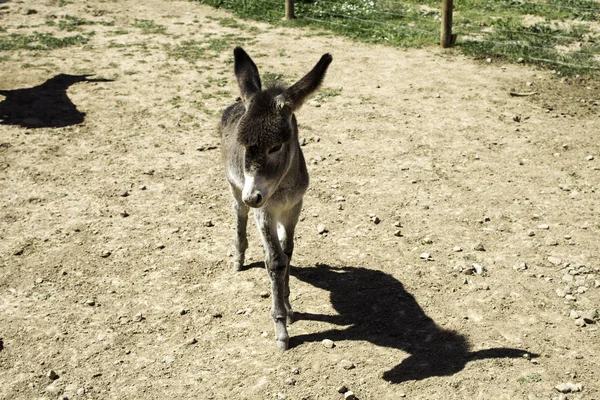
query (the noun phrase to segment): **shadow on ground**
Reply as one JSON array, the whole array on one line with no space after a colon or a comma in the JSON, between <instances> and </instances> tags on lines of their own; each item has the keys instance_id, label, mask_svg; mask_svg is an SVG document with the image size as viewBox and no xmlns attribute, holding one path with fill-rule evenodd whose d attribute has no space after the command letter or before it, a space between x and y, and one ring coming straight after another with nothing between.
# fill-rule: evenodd
<instances>
[{"instance_id":1,"label":"shadow on ground","mask_svg":"<svg viewBox=\"0 0 600 400\"><path fill-rule=\"evenodd\" d=\"M449 376L461 371L469 361L492 358L520 358L528 354L532 357L538 357L521 349L497 348L472 352L466 338L458 333L439 327L431 318L426 315L413 296L405 290L401 282L391 276L380 271L351 267L334 267L327 265L319 265L315 267L303 268L291 267L291 274L299 280L330 292L331 303L339 315L321 315L305 313L295 313L296 320L322 321L343 327L322 332L297 336L292 336L290 345L294 347L307 342L317 342L327 338L334 341L353 340L368 341L376 345L398 349L407 352L410 356L384 374L383 377L387 382L398 383L411 380L420 380L434 376Z\"/></svg>"},{"instance_id":2,"label":"shadow on ground","mask_svg":"<svg viewBox=\"0 0 600 400\"><path fill-rule=\"evenodd\" d=\"M89 75L74 75L60 74L35 87L11 90L0 90L0 95L7 97L0 104L0 124L7 125L16 125L29 128L55 127L64 127L82 123L85 117L85 113L79 111L67 95L67 89L72 85L79 82L111 82L106 79L89 79Z\"/></svg>"}]
</instances>

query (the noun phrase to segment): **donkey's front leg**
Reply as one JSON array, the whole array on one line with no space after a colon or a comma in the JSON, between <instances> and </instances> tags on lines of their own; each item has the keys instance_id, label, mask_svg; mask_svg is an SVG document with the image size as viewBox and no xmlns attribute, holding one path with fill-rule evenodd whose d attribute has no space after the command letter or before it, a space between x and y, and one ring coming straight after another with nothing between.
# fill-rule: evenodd
<instances>
[{"instance_id":1,"label":"donkey's front leg","mask_svg":"<svg viewBox=\"0 0 600 400\"><path fill-rule=\"evenodd\" d=\"M280 219L279 239L283 251L288 257L288 264L291 263L294 247L294 233L297 222L298 222L302 206L302 199L296 205L282 215ZM290 293L289 278L290 268L288 267L286 272L284 294L284 302L287 313L287 323L291 325L294 321L294 316L293 309L289 300Z\"/></svg>"},{"instance_id":2,"label":"donkey's front leg","mask_svg":"<svg viewBox=\"0 0 600 400\"><path fill-rule=\"evenodd\" d=\"M247 224L249 208L240 200L235 199L233 203L233 210L236 216L236 226L235 249L233 267L235 271L239 271L243 268L245 257L245 252L248 246L247 237Z\"/></svg>"},{"instance_id":3,"label":"donkey's front leg","mask_svg":"<svg viewBox=\"0 0 600 400\"><path fill-rule=\"evenodd\" d=\"M289 337L286 326L287 318L287 311L285 306L286 286L286 281L289 271L289 261L288 257L282 250L277 233L277 221L264 209L256 209L255 214L256 222L261 235L262 240L265 253L265 261L268 274L271 281L272 301L271 315L275 326L275 334L276 344L279 349L284 350L288 349L289 345Z\"/></svg>"}]
</instances>

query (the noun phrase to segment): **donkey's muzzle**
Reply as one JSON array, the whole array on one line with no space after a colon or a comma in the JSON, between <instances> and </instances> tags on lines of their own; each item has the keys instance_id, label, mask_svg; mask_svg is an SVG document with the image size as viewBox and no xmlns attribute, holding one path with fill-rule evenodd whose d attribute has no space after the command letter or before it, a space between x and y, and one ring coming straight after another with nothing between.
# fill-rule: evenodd
<instances>
[{"instance_id":1,"label":"donkey's muzzle","mask_svg":"<svg viewBox=\"0 0 600 400\"><path fill-rule=\"evenodd\" d=\"M264 198L262 194L257 190L255 190L243 196L243 200L246 205L250 207L257 208L261 207L264 203Z\"/></svg>"}]
</instances>

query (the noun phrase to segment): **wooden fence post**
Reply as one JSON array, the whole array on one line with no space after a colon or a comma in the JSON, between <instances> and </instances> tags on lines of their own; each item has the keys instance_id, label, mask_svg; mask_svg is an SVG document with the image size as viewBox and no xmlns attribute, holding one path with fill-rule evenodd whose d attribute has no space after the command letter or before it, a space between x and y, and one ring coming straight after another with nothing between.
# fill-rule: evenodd
<instances>
[{"instance_id":1,"label":"wooden fence post","mask_svg":"<svg viewBox=\"0 0 600 400\"><path fill-rule=\"evenodd\" d=\"M292 0L285 0L285 20L290 20L295 18L294 9L294 1Z\"/></svg>"},{"instance_id":2,"label":"wooden fence post","mask_svg":"<svg viewBox=\"0 0 600 400\"><path fill-rule=\"evenodd\" d=\"M441 39L440 44L442 48L446 48L450 47L454 44L457 36L452 34L452 26L453 4L453 0L442 0L442 12L441 35Z\"/></svg>"}]
</instances>

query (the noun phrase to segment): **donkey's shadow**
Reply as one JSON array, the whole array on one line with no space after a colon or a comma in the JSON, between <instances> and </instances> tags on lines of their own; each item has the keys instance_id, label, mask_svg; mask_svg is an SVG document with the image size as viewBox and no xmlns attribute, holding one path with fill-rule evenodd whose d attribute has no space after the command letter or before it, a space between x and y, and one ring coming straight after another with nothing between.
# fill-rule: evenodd
<instances>
[{"instance_id":1,"label":"donkey's shadow","mask_svg":"<svg viewBox=\"0 0 600 400\"><path fill-rule=\"evenodd\" d=\"M391 276L380 271L350 267L334 267L327 265L319 265L315 267L305 268L291 267L291 274L299 280L330 292L331 303L339 315L323 315L304 313L295 313L296 320L307 320L322 321L342 326L342 328L297 336L292 336L290 345L294 347L302 343L321 341L326 338L334 341L351 340L368 341L376 345L403 350L411 355L399 364L384 373L383 378L391 383L398 383L410 380L419 380L434 376L448 376L462 370L469 361L477 359L494 358L520 358L529 353L523 350L507 348L497 348L472 352L466 338L458 333L440 328L431 318L426 315L413 296L405 290L401 282Z\"/></svg>"},{"instance_id":2,"label":"donkey's shadow","mask_svg":"<svg viewBox=\"0 0 600 400\"><path fill-rule=\"evenodd\" d=\"M4 100L0 102L0 125L16 125L28 128L36 128L49 127L53 128L64 127L82 123L86 114L79 111L67 94L68 88L75 83L84 82L111 82L111 80L100 78L88 78L92 75L77 75L59 74L34 87L11 90L0 90L0 95L5 96Z\"/></svg>"}]
</instances>

